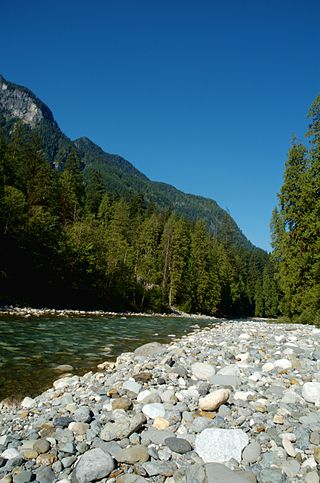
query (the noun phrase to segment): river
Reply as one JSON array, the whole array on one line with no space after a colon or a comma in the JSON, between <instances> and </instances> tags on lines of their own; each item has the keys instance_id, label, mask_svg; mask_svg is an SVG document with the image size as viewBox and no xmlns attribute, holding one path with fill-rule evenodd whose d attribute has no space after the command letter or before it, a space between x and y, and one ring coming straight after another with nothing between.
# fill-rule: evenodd
<instances>
[{"instance_id":1,"label":"river","mask_svg":"<svg viewBox=\"0 0 320 483\"><path fill-rule=\"evenodd\" d=\"M95 370L98 364L107 360L114 360L121 353L131 351L145 343L155 341L167 343L178 337L193 330L195 326L204 327L219 322L219 320L175 317L145 317L139 316L122 317L118 316L108 317L103 316L91 317L67 316L19 317L11 315L0 315L0 401L7 397L21 398L25 396L35 396L51 386L53 381L59 377L56 367L62 364L67 364L74 367L73 373L81 375L90 370Z\"/></svg>"}]
</instances>

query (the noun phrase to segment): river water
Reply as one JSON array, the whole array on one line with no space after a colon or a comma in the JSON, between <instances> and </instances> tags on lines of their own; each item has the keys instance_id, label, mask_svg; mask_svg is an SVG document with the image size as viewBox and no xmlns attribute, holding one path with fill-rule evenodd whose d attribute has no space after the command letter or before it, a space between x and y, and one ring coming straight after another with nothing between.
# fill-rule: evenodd
<instances>
[{"instance_id":1,"label":"river water","mask_svg":"<svg viewBox=\"0 0 320 483\"><path fill-rule=\"evenodd\" d=\"M91 317L76 316L22 317L0 315L0 401L6 397L12 397L21 398L25 396L35 396L51 386L53 381L59 377L56 367L62 364L68 364L74 367L73 373L80 375L91 370L95 370L98 364L107 360L113 360L123 352L133 351L137 347L145 343L156 341L163 343L167 343L178 337L193 330L196 326L203 327L218 323L218 320L168 317L107 317L103 316Z\"/></svg>"}]
</instances>

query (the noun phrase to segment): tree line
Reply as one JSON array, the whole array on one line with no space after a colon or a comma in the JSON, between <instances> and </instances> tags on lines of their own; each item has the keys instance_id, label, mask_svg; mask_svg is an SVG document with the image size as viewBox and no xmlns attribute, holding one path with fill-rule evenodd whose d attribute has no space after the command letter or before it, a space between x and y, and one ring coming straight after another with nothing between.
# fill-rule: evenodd
<instances>
[{"instance_id":1,"label":"tree line","mask_svg":"<svg viewBox=\"0 0 320 483\"><path fill-rule=\"evenodd\" d=\"M0 134L0 304L28 304L39 306L145 311L164 311L176 308L182 311L220 316L274 316L278 314L279 293L272 260L265 251L255 248L246 248L228 238L228 217L221 238L214 235L203 220L190 221L170 210L161 209L153 204L147 204L142 195L117 195L109 191L98 171L89 167L84 171L76 151L70 152L62 170L56 169L47 161L38 134L19 121L11 129L10 136L4 129Z\"/></svg>"},{"instance_id":2,"label":"tree line","mask_svg":"<svg viewBox=\"0 0 320 483\"><path fill-rule=\"evenodd\" d=\"M284 180L279 195L279 202L273 213L272 222L273 254L276 270L276 276L282 292L280 307L281 313L292 320L300 322L320 324L320 96L318 96L313 103L308 113L309 127L307 134L307 143L298 142L296 138L292 141L285 167Z\"/></svg>"}]
</instances>

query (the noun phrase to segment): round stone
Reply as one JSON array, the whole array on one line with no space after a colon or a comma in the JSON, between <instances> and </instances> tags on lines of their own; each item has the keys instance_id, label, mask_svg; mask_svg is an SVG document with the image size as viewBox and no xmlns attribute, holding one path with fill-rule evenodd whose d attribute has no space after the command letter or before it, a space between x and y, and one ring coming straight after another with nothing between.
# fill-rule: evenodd
<instances>
[{"instance_id":1,"label":"round stone","mask_svg":"<svg viewBox=\"0 0 320 483\"><path fill-rule=\"evenodd\" d=\"M187 452L192 450L192 448L189 442L185 439L177 437L170 437L165 439L164 443L168 446L170 450L180 454L183 454Z\"/></svg>"}]
</instances>

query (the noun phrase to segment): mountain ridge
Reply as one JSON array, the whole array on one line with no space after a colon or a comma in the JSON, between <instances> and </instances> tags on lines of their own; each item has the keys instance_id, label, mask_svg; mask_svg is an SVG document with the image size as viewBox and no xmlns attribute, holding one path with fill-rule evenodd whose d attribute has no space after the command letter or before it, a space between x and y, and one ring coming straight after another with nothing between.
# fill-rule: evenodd
<instances>
[{"instance_id":1,"label":"mountain ridge","mask_svg":"<svg viewBox=\"0 0 320 483\"><path fill-rule=\"evenodd\" d=\"M101 147L85 136L72 140L62 132L50 108L35 95L30 89L8 81L0 74L0 113L7 123L11 123L15 120L20 120L39 132L42 140L47 158L54 167L62 170L65 161L72 150L76 151L83 165L85 174L90 168L99 172L108 191L118 196L143 195L146 202L155 204L164 209L171 209L193 221L202 217L211 231L220 238L229 237L231 241L242 246L248 250L256 247L248 240L231 216L212 199L190 193L186 193L167 183L151 180L120 155L107 153Z\"/></svg>"}]
</instances>

